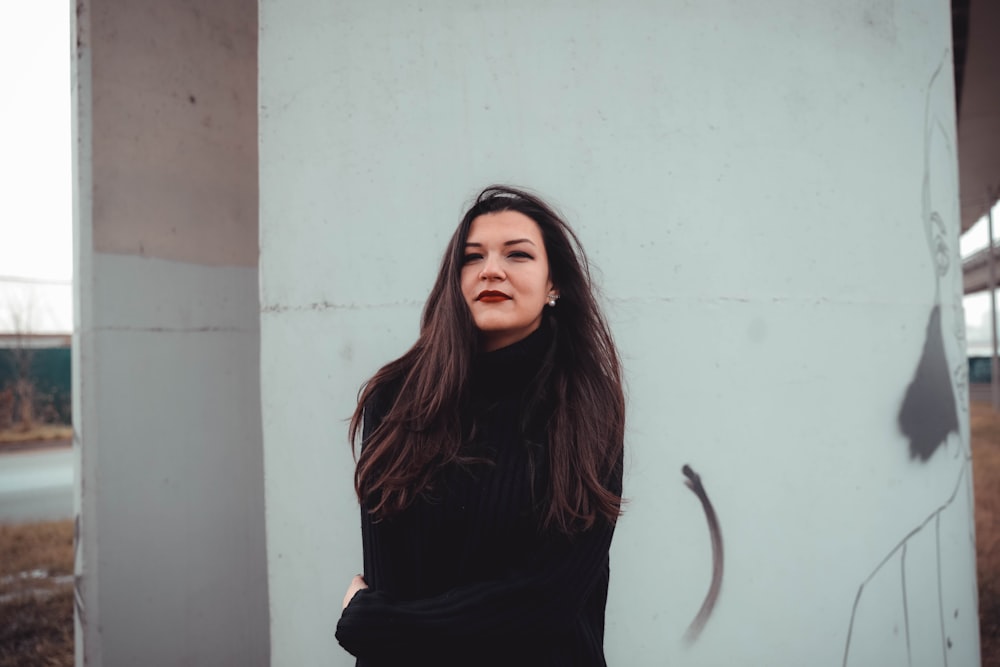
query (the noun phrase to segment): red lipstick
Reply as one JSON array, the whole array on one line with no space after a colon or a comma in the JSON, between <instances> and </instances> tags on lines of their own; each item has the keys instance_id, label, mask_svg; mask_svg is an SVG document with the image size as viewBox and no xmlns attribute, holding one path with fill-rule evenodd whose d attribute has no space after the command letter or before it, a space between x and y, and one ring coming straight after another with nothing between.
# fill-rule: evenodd
<instances>
[{"instance_id":1,"label":"red lipstick","mask_svg":"<svg viewBox=\"0 0 1000 667\"><path fill-rule=\"evenodd\" d=\"M476 297L476 300L487 303L495 303L508 300L512 297L502 292L491 290L485 290Z\"/></svg>"}]
</instances>

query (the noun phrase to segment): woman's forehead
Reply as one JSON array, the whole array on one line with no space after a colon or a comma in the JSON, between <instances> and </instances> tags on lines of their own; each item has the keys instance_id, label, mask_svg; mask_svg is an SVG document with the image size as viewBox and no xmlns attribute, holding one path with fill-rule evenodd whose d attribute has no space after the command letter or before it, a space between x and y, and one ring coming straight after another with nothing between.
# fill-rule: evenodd
<instances>
[{"instance_id":1,"label":"woman's forehead","mask_svg":"<svg viewBox=\"0 0 1000 667\"><path fill-rule=\"evenodd\" d=\"M512 240L523 239L530 241L538 245L542 240L542 234L539 225L531 218L517 211L507 210L498 212L479 215L472 222L465 242L469 243L499 242L504 243Z\"/></svg>"}]
</instances>

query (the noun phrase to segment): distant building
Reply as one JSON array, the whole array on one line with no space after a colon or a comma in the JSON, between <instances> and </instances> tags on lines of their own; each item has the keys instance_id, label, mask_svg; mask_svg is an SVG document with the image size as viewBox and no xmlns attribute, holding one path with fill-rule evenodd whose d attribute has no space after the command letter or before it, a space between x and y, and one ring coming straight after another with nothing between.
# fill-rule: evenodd
<instances>
[{"instance_id":1,"label":"distant building","mask_svg":"<svg viewBox=\"0 0 1000 667\"><path fill-rule=\"evenodd\" d=\"M70 334L5 334L0 334L0 413L13 412L16 408L14 386L18 376L17 367L19 354L27 354L26 362L29 366L29 377L34 385L35 418L44 422L69 424L72 420L72 393L71 360L72 338ZM0 414L0 426L12 418L8 415Z\"/></svg>"},{"instance_id":2,"label":"distant building","mask_svg":"<svg viewBox=\"0 0 1000 667\"><path fill-rule=\"evenodd\" d=\"M990 384L991 380L991 360L989 354L977 355L970 355L968 358L968 374L969 382L973 384L980 383Z\"/></svg>"}]
</instances>

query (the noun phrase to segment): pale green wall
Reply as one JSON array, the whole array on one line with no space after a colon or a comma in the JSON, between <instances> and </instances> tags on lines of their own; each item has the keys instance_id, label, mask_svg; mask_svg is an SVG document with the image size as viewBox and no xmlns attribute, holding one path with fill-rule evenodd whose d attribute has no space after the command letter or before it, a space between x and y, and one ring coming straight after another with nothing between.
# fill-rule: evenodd
<instances>
[{"instance_id":1,"label":"pale green wall","mask_svg":"<svg viewBox=\"0 0 1000 667\"><path fill-rule=\"evenodd\" d=\"M341 595L362 561L345 426L361 382L410 344L442 250L467 201L482 186L497 181L531 186L550 198L574 224L595 264L627 372L629 401L627 495L631 499L614 544L606 647L613 665L880 665L908 655L937 656L931 664L978 665L966 404L957 251L958 229L948 3L932 0L897 3L886 0L671 3L641 1L372 3L316 0L265 0L261 3L260 50L262 391L273 665L354 664L333 639ZM897 419L925 347L929 316L940 304L938 388L953 396L945 407L958 424L925 461L914 457ZM711 565L705 518L679 473L684 462L700 471L720 517L727 556L721 599L700 640L686 647L681 638L708 588ZM950 269L938 277L928 243L935 212L941 221Z\"/></svg>"}]
</instances>

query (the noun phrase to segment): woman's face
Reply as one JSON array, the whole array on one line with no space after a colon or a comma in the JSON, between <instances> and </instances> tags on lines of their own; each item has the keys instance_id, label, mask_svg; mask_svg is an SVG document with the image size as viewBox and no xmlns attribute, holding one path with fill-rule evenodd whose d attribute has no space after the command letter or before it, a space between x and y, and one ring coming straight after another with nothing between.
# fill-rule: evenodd
<instances>
[{"instance_id":1,"label":"woman's face","mask_svg":"<svg viewBox=\"0 0 1000 667\"><path fill-rule=\"evenodd\" d=\"M538 224L526 215L512 210L480 215L472 221L466 243L464 261L461 272L461 288L486 350L491 351L519 341L539 327L543 310L553 289L546 250Z\"/></svg>"}]
</instances>

